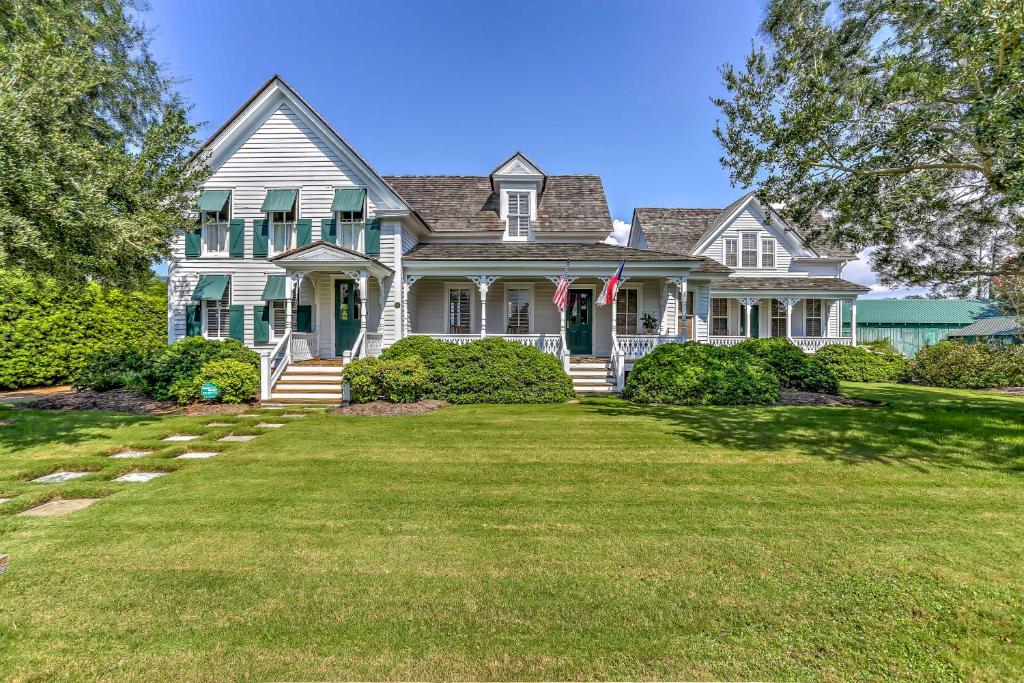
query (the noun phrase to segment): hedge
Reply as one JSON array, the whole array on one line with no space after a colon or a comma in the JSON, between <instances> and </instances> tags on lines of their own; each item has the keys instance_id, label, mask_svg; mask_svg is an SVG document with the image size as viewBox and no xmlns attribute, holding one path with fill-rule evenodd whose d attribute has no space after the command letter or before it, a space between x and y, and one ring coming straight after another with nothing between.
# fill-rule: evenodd
<instances>
[{"instance_id":1,"label":"hedge","mask_svg":"<svg viewBox=\"0 0 1024 683\"><path fill-rule=\"evenodd\" d=\"M163 399L176 397L179 391L174 387L183 382L189 382L199 375L201 370L211 361L231 359L251 366L255 371L258 379L260 368L260 354L234 339L214 340L194 336L180 339L173 344L166 346L153 357L150 367L144 372L147 390L154 398Z\"/></svg>"},{"instance_id":2,"label":"hedge","mask_svg":"<svg viewBox=\"0 0 1024 683\"><path fill-rule=\"evenodd\" d=\"M991 348L984 344L946 340L920 350L911 363L910 372L912 380L926 385L952 388L971 389L1010 386L1024 386L1024 346L1011 346Z\"/></svg>"},{"instance_id":3,"label":"hedge","mask_svg":"<svg viewBox=\"0 0 1024 683\"><path fill-rule=\"evenodd\" d=\"M900 382L906 379L909 367L907 359L889 345L848 346L829 344L816 351L815 358L832 371L840 381L865 382Z\"/></svg>"},{"instance_id":4,"label":"hedge","mask_svg":"<svg viewBox=\"0 0 1024 683\"><path fill-rule=\"evenodd\" d=\"M805 353L789 340L782 338L752 338L737 345L736 348L745 351L762 360L774 370L780 382L780 388L831 394L838 394L839 381L835 373L815 356Z\"/></svg>"},{"instance_id":5,"label":"hedge","mask_svg":"<svg viewBox=\"0 0 1024 683\"><path fill-rule=\"evenodd\" d=\"M232 358L224 358L206 362L194 376L177 381L171 388L171 392L181 405L202 400L201 387L208 382L213 383L220 390L214 401L226 403L238 403L250 401L256 397L260 390L260 370L249 363Z\"/></svg>"},{"instance_id":6,"label":"hedge","mask_svg":"<svg viewBox=\"0 0 1024 683\"><path fill-rule=\"evenodd\" d=\"M33 279L17 271L0 271L0 388L11 389L23 387L59 384L76 380L81 374L89 356L100 349L111 347L131 348L140 351L156 349L166 343L166 284L156 281L142 292L127 292L102 288L92 283L85 283L78 287L70 287L50 279Z\"/></svg>"},{"instance_id":7,"label":"hedge","mask_svg":"<svg viewBox=\"0 0 1024 683\"><path fill-rule=\"evenodd\" d=\"M629 374L623 393L623 398L640 403L690 405L721 405L772 404L779 399L780 383L775 371L767 363L744 350L734 347L716 347L696 342L687 342L683 344L662 344L637 361Z\"/></svg>"},{"instance_id":8,"label":"hedge","mask_svg":"<svg viewBox=\"0 0 1024 683\"><path fill-rule=\"evenodd\" d=\"M351 401L357 403L381 400L403 403L415 402L424 394L428 373L426 366L418 356L410 356L401 358L385 359L370 357L353 360L344 367L343 378L349 384Z\"/></svg>"}]
</instances>

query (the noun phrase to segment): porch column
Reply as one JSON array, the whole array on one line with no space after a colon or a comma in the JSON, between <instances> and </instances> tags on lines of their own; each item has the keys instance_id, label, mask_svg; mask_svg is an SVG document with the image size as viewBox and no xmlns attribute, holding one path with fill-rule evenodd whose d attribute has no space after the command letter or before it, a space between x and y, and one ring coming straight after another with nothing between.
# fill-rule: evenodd
<instances>
[{"instance_id":1,"label":"porch column","mask_svg":"<svg viewBox=\"0 0 1024 683\"><path fill-rule=\"evenodd\" d=\"M400 305L402 310L401 313L401 337L403 338L410 335L411 330L410 321L409 302L408 304L410 290L413 284L423 276L417 275L403 275Z\"/></svg>"},{"instance_id":2,"label":"porch column","mask_svg":"<svg viewBox=\"0 0 1024 683\"><path fill-rule=\"evenodd\" d=\"M799 300L798 298L786 298L781 300L786 308L786 338L791 340L793 336L792 331L792 316L793 308Z\"/></svg>"},{"instance_id":3,"label":"porch column","mask_svg":"<svg viewBox=\"0 0 1024 683\"><path fill-rule=\"evenodd\" d=\"M567 333L567 304L559 311L560 317L560 330L561 352L564 368L568 373L568 356ZM561 278L561 274L554 276L546 276L547 279L553 283L556 289ZM566 278L570 287L576 280L576 278Z\"/></svg>"},{"instance_id":4,"label":"porch column","mask_svg":"<svg viewBox=\"0 0 1024 683\"><path fill-rule=\"evenodd\" d=\"M673 327L679 326L676 330L676 336L681 337L685 337L685 331L686 311L687 305L686 301L687 295L687 278L683 277L670 277L666 279L668 283L674 285L676 289L677 303L677 320L675 326L663 325L666 334Z\"/></svg>"},{"instance_id":5,"label":"porch column","mask_svg":"<svg viewBox=\"0 0 1024 683\"><path fill-rule=\"evenodd\" d=\"M298 282L302 275L288 275L286 278L286 292L285 311L286 331L290 333L294 331L293 308L296 302L294 300L298 293Z\"/></svg>"},{"instance_id":6,"label":"porch column","mask_svg":"<svg viewBox=\"0 0 1024 683\"><path fill-rule=\"evenodd\" d=\"M738 300L743 306L743 310L746 317L744 321L746 325L745 329L747 339L750 339L752 332L750 316L758 300L750 297L746 297Z\"/></svg>"},{"instance_id":7,"label":"porch column","mask_svg":"<svg viewBox=\"0 0 1024 683\"><path fill-rule=\"evenodd\" d=\"M497 278L497 276L471 276L470 278L478 287L481 303L480 330L480 338L486 337L486 309L487 293L491 285Z\"/></svg>"},{"instance_id":8,"label":"porch column","mask_svg":"<svg viewBox=\"0 0 1024 683\"><path fill-rule=\"evenodd\" d=\"M850 330L852 343L853 347L857 345L857 299L853 298L850 302L851 312L851 323Z\"/></svg>"},{"instance_id":9,"label":"porch column","mask_svg":"<svg viewBox=\"0 0 1024 683\"><path fill-rule=\"evenodd\" d=\"M367 339L366 341L368 309L367 305L368 295L368 276L367 271L360 271L358 281L360 304L360 326L361 344L359 352L361 358L366 356L367 350Z\"/></svg>"}]
</instances>

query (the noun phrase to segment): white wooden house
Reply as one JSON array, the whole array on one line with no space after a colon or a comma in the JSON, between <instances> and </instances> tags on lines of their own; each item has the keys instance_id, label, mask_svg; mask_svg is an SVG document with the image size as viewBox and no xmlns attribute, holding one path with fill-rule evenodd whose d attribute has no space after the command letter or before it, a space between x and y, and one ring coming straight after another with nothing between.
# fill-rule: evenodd
<instances>
[{"instance_id":1,"label":"white wooden house","mask_svg":"<svg viewBox=\"0 0 1024 683\"><path fill-rule=\"evenodd\" d=\"M647 212L680 210L637 210L628 248L603 243L612 226L601 180L595 175L548 175L522 153L515 153L485 176L381 176L295 91L276 75L257 91L196 153L212 172L197 198L195 222L176 239L169 269L168 342L190 335L238 339L263 354L263 399L335 401L340 398L339 368L347 359L375 354L402 337L421 333L461 344L486 336L501 336L558 356L579 390L615 390L633 361L660 343L694 338L715 343L741 338L753 325L762 335L779 329L771 305L749 306L763 324L748 323L734 302L785 300L787 316L799 318L817 310L806 299L822 301L821 330L792 319L784 330L807 349L839 336L837 300L854 297L862 289L837 277L847 256L828 256L809 248L750 196L719 214L729 213L700 241L658 243L674 229L668 220L647 221ZM733 234L744 244L749 231L758 234L758 265L748 270L743 248L736 268L725 267ZM595 300L603 282L624 260L626 281L612 306L598 307ZM569 310L562 315L551 301L556 281L568 262L571 282ZM776 235L775 262L768 268L764 248L767 234ZM729 300L726 327L717 315L719 297ZM802 288L774 287L782 279L801 282Z\"/></svg>"}]
</instances>

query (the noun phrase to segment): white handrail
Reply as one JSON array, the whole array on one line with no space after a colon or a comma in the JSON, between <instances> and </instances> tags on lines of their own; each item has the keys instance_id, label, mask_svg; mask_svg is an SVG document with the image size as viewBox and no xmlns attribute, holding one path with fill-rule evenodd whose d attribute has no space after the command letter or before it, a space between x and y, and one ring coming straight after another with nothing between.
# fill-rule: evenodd
<instances>
[{"instance_id":1,"label":"white handrail","mask_svg":"<svg viewBox=\"0 0 1024 683\"><path fill-rule=\"evenodd\" d=\"M362 357L362 344L366 330L361 329L351 349L344 352L343 357L346 362L350 360Z\"/></svg>"},{"instance_id":2,"label":"white handrail","mask_svg":"<svg viewBox=\"0 0 1024 683\"><path fill-rule=\"evenodd\" d=\"M273 386L291 361L291 330L287 330L269 354L261 357L260 373L261 377L261 400L270 400Z\"/></svg>"}]
</instances>

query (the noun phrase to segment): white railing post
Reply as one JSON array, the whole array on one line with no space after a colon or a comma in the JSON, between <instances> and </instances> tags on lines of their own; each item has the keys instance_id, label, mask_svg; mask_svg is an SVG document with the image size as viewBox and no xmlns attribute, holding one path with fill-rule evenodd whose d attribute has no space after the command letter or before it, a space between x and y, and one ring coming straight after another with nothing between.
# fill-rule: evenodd
<instances>
[{"instance_id":1,"label":"white railing post","mask_svg":"<svg viewBox=\"0 0 1024 683\"><path fill-rule=\"evenodd\" d=\"M852 345L856 347L857 341L857 299L851 299L851 316L850 337L852 341ZM840 316L840 325L841 323L841 314Z\"/></svg>"},{"instance_id":2,"label":"white railing post","mask_svg":"<svg viewBox=\"0 0 1024 683\"><path fill-rule=\"evenodd\" d=\"M261 383L260 398L262 402L271 399L271 359L269 355L261 355L260 364L260 375Z\"/></svg>"},{"instance_id":3,"label":"white railing post","mask_svg":"<svg viewBox=\"0 0 1024 683\"><path fill-rule=\"evenodd\" d=\"M366 341L367 321L369 311L367 306L368 296L368 275L366 271L361 271L359 277L360 317L360 337L357 341L358 347L358 352L362 358L366 356L366 349L365 345Z\"/></svg>"}]
</instances>

